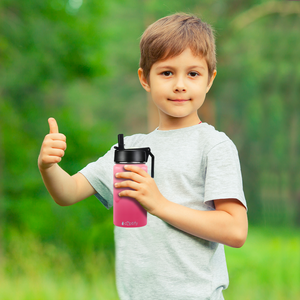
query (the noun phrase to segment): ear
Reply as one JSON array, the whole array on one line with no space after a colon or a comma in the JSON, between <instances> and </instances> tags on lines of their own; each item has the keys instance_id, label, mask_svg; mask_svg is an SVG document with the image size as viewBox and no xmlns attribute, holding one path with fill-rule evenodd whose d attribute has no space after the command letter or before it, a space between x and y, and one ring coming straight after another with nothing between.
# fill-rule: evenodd
<instances>
[{"instance_id":1,"label":"ear","mask_svg":"<svg viewBox=\"0 0 300 300\"><path fill-rule=\"evenodd\" d=\"M148 92L150 92L150 85L149 85L147 80L144 75L143 69L141 68L138 69L138 74L140 82L143 88Z\"/></svg>"},{"instance_id":2,"label":"ear","mask_svg":"<svg viewBox=\"0 0 300 300\"><path fill-rule=\"evenodd\" d=\"M210 89L217 74L217 72L215 69L212 75L206 90L206 92L207 94Z\"/></svg>"}]
</instances>

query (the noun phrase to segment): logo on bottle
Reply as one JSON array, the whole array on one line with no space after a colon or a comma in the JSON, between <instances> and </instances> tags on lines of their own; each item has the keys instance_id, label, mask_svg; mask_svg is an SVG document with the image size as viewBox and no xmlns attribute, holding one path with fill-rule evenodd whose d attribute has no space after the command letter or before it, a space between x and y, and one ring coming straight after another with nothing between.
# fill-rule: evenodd
<instances>
[{"instance_id":1,"label":"logo on bottle","mask_svg":"<svg viewBox=\"0 0 300 300\"><path fill-rule=\"evenodd\" d=\"M127 222L122 222L122 226L137 226L138 224L139 223L135 221L133 222L125 221Z\"/></svg>"}]
</instances>

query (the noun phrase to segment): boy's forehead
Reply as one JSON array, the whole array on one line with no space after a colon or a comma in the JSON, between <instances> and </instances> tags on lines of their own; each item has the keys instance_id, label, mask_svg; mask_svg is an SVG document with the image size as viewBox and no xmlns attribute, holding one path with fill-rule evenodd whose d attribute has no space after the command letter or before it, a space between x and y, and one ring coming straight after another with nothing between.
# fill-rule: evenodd
<instances>
[{"instance_id":1,"label":"boy's forehead","mask_svg":"<svg viewBox=\"0 0 300 300\"><path fill-rule=\"evenodd\" d=\"M198 66L205 69L209 69L208 68L206 60L202 54L194 54L192 50L190 48L186 48L180 53L176 55L173 55L169 52L161 59L153 63L157 66L161 66L169 64L179 64L183 66L189 66L193 65L194 66Z\"/></svg>"}]
</instances>

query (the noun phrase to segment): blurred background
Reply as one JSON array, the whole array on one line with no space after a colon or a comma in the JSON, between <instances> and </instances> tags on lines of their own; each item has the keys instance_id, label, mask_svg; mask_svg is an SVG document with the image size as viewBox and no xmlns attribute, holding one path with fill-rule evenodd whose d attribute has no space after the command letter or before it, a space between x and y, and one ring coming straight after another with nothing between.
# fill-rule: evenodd
<instances>
[{"instance_id":1,"label":"blurred background","mask_svg":"<svg viewBox=\"0 0 300 300\"><path fill-rule=\"evenodd\" d=\"M217 58L217 77L199 114L202 120L225 132L235 143L239 151L245 191L249 209L249 238L241 249L226 248L231 285L224 295L229 299L300 299L300 113L300 3L295 1L235 0L113 0L109 1L99 0L0 0L0 245L0 299L117 299L114 275L114 246L112 210L107 211L94 196L70 207L60 207L51 199L42 182L37 165L37 159L42 141L49 130L47 121L48 117L56 118L60 131L67 136L68 149L61 165L68 173L73 174L105 153L116 141L117 134L122 132L126 135L149 132L157 126L156 112L139 83L137 73L139 62L139 40L146 27L159 18L177 12L193 13L212 25L216 32Z\"/></svg>"}]
</instances>

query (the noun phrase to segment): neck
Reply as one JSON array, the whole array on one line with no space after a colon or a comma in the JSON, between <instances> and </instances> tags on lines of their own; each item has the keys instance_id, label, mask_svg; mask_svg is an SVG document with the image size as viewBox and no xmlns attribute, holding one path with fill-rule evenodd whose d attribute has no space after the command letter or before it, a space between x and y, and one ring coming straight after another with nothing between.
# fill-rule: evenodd
<instances>
[{"instance_id":1,"label":"neck","mask_svg":"<svg viewBox=\"0 0 300 300\"><path fill-rule=\"evenodd\" d=\"M165 131L170 130L174 130L182 128L184 128L196 125L201 123L201 121L199 117L197 115L197 118L188 121L183 118L175 118L175 117L171 119L162 121L161 119L160 121L158 129L159 130Z\"/></svg>"}]
</instances>

